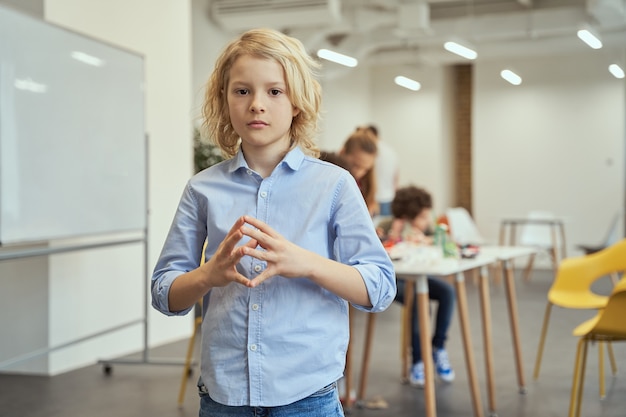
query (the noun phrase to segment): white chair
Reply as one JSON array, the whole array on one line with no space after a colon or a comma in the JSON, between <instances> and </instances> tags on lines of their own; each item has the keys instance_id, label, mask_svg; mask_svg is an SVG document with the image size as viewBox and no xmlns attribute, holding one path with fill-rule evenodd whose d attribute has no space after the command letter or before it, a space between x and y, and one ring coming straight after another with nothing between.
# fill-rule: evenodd
<instances>
[{"instance_id":1,"label":"white chair","mask_svg":"<svg viewBox=\"0 0 626 417\"><path fill-rule=\"evenodd\" d=\"M469 244L476 245L480 245L485 243L484 239L481 235L473 219L467 210L462 207L454 207L446 210L446 216L448 223L450 232L450 236L453 241L460 245L465 245Z\"/></svg>"},{"instance_id":2,"label":"white chair","mask_svg":"<svg viewBox=\"0 0 626 417\"><path fill-rule=\"evenodd\" d=\"M449 228L450 238L459 245L474 245L479 246L483 245L487 242L481 235L475 222L467 210L463 207L455 207L447 209L445 214ZM501 281L501 269L499 265L493 266L489 267L494 280L498 285ZM474 270L472 278L475 285L479 280L478 270Z\"/></svg>"},{"instance_id":3,"label":"white chair","mask_svg":"<svg viewBox=\"0 0 626 417\"><path fill-rule=\"evenodd\" d=\"M536 210L529 212L527 216L527 222L523 227L519 241L519 245L533 247L543 252L547 252L550 257L553 266L553 270L556 272L559 261L557 253L557 247L562 243L564 247L564 242L560 242L555 227L556 223L549 223L556 220L554 214L548 211ZM534 264L535 254L531 254L529 258L528 263L524 272L524 278L527 282L530 278L530 273ZM564 252L560 256L565 257ZM541 221L549 221L544 223Z\"/></svg>"}]
</instances>

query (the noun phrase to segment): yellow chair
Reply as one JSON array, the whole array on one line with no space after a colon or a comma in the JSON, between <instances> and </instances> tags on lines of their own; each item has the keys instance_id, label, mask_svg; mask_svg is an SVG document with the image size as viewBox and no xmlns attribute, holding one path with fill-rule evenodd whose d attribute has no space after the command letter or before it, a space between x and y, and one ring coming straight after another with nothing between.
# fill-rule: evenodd
<instances>
[{"instance_id":1,"label":"yellow chair","mask_svg":"<svg viewBox=\"0 0 626 417\"><path fill-rule=\"evenodd\" d=\"M626 341L626 300L626 279L622 278L616 285L613 290L604 309L600 310L595 317L582 323L574 329L573 335L580 337L577 345L577 349L570 402L569 417L580 416L583 392L587 350L590 341L607 342L622 341Z\"/></svg>"},{"instance_id":2,"label":"yellow chair","mask_svg":"<svg viewBox=\"0 0 626 417\"><path fill-rule=\"evenodd\" d=\"M552 306L574 309L601 309L605 307L609 297L592 293L591 286L595 281L614 272L626 270L626 238L613 245L591 255L564 259L559 265L555 279L548 293L548 298L534 370L534 379L538 378L548 324ZM600 378L600 396L604 397L603 343L599 342ZM607 346L609 354L613 373L617 372L612 348L609 342Z\"/></svg>"},{"instance_id":3,"label":"yellow chair","mask_svg":"<svg viewBox=\"0 0 626 417\"><path fill-rule=\"evenodd\" d=\"M196 311L201 313L196 315L194 322L194 327L192 335L189 340L186 358L182 375L181 383L179 391L178 402L179 409L181 408L184 402L187 381L191 373L191 366L192 364L196 338L200 330L202 322L202 300L200 300L195 307Z\"/></svg>"}]
</instances>

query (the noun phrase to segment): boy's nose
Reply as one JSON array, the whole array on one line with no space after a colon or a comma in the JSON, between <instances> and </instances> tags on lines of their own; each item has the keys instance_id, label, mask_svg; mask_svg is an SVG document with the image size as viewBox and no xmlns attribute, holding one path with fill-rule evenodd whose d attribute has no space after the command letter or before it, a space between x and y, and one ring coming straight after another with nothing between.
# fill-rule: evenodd
<instances>
[{"instance_id":1,"label":"boy's nose","mask_svg":"<svg viewBox=\"0 0 626 417\"><path fill-rule=\"evenodd\" d=\"M265 111L265 107L262 100L258 97L254 96L252 101L250 105L250 111L255 112L263 112Z\"/></svg>"}]
</instances>

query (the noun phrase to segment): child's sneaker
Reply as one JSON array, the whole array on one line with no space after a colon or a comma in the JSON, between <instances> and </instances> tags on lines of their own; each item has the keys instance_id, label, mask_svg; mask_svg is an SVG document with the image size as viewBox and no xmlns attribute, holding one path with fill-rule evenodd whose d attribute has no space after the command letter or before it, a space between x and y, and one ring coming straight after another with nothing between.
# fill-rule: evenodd
<instances>
[{"instance_id":1,"label":"child's sneaker","mask_svg":"<svg viewBox=\"0 0 626 417\"><path fill-rule=\"evenodd\" d=\"M424 365L422 361L420 361L413 365L410 372L409 379L410 385L415 386L421 388L423 387L425 382Z\"/></svg>"},{"instance_id":2,"label":"child's sneaker","mask_svg":"<svg viewBox=\"0 0 626 417\"><path fill-rule=\"evenodd\" d=\"M450 365L448 355L445 349L433 349L433 357L435 364L436 373L442 381L450 383L454 380L455 374L453 370Z\"/></svg>"}]
</instances>

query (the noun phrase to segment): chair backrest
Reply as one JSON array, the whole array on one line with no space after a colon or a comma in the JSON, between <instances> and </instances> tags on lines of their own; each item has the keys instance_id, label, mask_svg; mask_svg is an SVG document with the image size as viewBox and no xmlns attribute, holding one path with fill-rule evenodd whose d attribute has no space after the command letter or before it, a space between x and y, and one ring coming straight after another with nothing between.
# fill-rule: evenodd
<instances>
[{"instance_id":1,"label":"chair backrest","mask_svg":"<svg viewBox=\"0 0 626 417\"><path fill-rule=\"evenodd\" d=\"M608 300L606 307L599 312L597 320L593 328L589 333L594 335L609 336L626 339L626 279L622 278L615 286Z\"/></svg>"},{"instance_id":2,"label":"chair backrest","mask_svg":"<svg viewBox=\"0 0 626 417\"><path fill-rule=\"evenodd\" d=\"M616 272L622 272L626 271L626 239L622 239L615 243L600 251L587 256L597 260L597 262L600 266L599 272L603 275L605 275Z\"/></svg>"},{"instance_id":3,"label":"chair backrest","mask_svg":"<svg viewBox=\"0 0 626 417\"><path fill-rule=\"evenodd\" d=\"M597 252L588 255L563 259L558 268L556 276L550 291L558 291L562 290L569 291L587 291L593 282L611 273L626 271L626 239L623 239L617 243Z\"/></svg>"},{"instance_id":4,"label":"chair backrest","mask_svg":"<svg viewBox=\"0 0 626 417\"><path fill-rule=\"evenodd\" d=\"M548 211L538 210L528 212L527 217L529 223L523 226L519 242L523 246L532 246L545 248L549 248L558 243L553 242L551 226L547 224L533 224L531 220L554 220L555 218L554 214Z\"/></svg>"},{"instance_id":5,"label":"chair backrest","mask_svg":"<svg viewBox=\"0 0 626 417\"><path fill-rule=\"evenodd\" d=\"M448 222L451 237L453 241L460 245L471 244L479 245L484 243L484 240L479 231L474 221L466 209L462 207L457 207L446 210L446 215Z\"/></svg>"}]
</instances>

